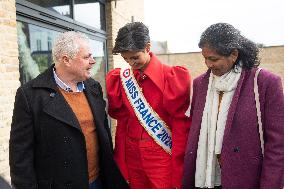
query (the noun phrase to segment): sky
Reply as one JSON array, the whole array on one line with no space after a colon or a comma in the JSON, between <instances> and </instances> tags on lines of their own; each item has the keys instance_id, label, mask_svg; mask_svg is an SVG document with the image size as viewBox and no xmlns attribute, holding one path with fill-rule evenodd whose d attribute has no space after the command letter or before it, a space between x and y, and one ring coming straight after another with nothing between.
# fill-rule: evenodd
<instances>
[{"instance_id":1,"label":"sky","mask_svg":"<svg viewBox=\"0 0 284 189\"><path fill-rule=\"evenodd\" d=\"M256 43L260 43L266 46L271 46L284 45L284 0L144 0L144 23L149 27L151 40L156 41L168 41L168 45L169 51L173 53L188 52L195 52L200 51L198 45L199 37L206 28L212 24L220 22L226 22L231 24L236 28L240 30L242 34Z\"/></svg>"}]
</instances>

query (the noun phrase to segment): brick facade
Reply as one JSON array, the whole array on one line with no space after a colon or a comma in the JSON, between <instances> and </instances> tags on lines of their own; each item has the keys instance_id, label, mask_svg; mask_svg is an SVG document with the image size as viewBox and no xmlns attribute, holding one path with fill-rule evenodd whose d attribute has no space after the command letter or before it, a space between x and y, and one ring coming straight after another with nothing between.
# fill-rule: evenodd
<instances>
[{"instance_id":1,"label":"brick facade","mask_svg":"<svg viewBox=\"0 0 284 189\"><path fill-rule=\"evenodd\" d=\"M196 52L192 53L183 53L167 54L163 54L157 55L161 61L167 64L172 65L180 65L184 66L189 69L192 76L194 78L203 73L207 70L207 68L204 62L204 60L201 53L199 52ZM265 47L260 50L260 56L261 62L260 67L264 68L276 74L281 76L283 87L284 85L284 46L277 46L273 47Z\"/></svg>"},{"instance_id":2,"label":"brick facade","mask_svg":"<svg viewBox=\"0 0 284 189\"><path fill-rule=\"evenodd\" d=\"M111 54L113 46L114 46L116 36L119 29L127 23L134 21L139 21L143 22L144 20L144 1L142 0L125 0L121 1L117 0L118 1L111 1L107 3L106 12L107 12L106 19L107 25L107 29L108 37L107 35L108 43L107 48L109 53L108 56L108 60L109 70L112 70L114 68L120 67L121 64L125 64L123 60L120 56Z\"/></svg>"},{"instance_id":3,"label":"brick facade","mask_svg":"<svg viewBox=\"0 0 284 189\"><path fill-rule=\"evenodd\" d=\"M274 46L276 47L271 47L263 48L260 53L261 62L260 67L267 69L276 74L281 76L282 81L282 85L284 88L284 46Z\"/></svg>"},{"instance_id":4,"label":"brick facade","mask_svg":"<svg viewBox=\"0 0 284 189\"><path fill-rule=\"evenodd\" d=\"M16 19L16 15L15 0L2 0L0 3L0 50L1 48L0 55L0 114L0 176L9 182L9 175L8 150L9 134L13 108L14 102L14 97L17 89L20 84L19 79L19 70L18 51L17 38Z\"/></svg>"}]
</instances>

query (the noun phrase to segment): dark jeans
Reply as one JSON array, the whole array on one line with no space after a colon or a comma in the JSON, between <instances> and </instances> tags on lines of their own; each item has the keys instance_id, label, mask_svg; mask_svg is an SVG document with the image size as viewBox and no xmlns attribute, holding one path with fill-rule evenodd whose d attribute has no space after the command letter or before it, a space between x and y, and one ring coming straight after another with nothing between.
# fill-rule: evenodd
<instances>
[{"instance_id":1,"label":"dark jeans","mask_svg":"<svg viewBox=\"0 0 284 189\"><path fill-rule=\"evenodd\" d=\"M95 181L90 184L89 185L89 189L102 189L102 184L100 178L97 178Z\"/></svg>"},{"instance_id":2,"label":"dark jeans","mask_svg":"<svg viewBox=\"0 0 284 189\"><path fill-rule=\"evenodd\" d=\"M0 175L0 189L11 189L11 187L6 180L4 180Z\"/></svg>"}]
</instances>

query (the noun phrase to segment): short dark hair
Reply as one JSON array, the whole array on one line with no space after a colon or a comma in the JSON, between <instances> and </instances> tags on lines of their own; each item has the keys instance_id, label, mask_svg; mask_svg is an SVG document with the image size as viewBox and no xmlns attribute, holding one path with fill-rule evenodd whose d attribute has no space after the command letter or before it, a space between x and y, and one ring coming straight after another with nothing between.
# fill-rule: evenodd
<instances>
[{"instance_id":1,"label":"short dark hair","mask_svg":"<svg viewBox=\"0 0 284 189\"><path fill-rule=\"evenodd\" d=\"M115 41L115 45L112 51L113 54L115 54L128 51L134 51L136 52L143 51L147 43L151 42L150 41L149 31L147 27L141 22L132 22L134 23L129 23L119 29L116 40Z\"/></svg>"},{"instance_id":2,"label":"short dark hair","mask_svg":"<svg viewBox=\"0 0 284 189\"><path fill-rule=\"evenodd\" d=\"M239 65L242 61L242 67L249 69L256 67L260 64L259 57L258 59L259 49L257 44L248 39L242 35L241 35L240 31L235 28L231 25L227 23L217 23L210 26L202 33L198 46L202 48L207 45L210 48L216 51L220 55L225 56L229 56L234 50L238 50L238 58L235 65Z\"/></svg>"}]
</instances>

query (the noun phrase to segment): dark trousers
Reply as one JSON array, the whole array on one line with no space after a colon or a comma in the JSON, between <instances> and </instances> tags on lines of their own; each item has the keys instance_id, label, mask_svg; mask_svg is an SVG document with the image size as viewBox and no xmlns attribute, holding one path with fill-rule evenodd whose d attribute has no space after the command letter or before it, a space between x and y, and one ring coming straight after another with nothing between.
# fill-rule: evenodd
<instances>
[{"instance_id":1,"label":"dark trousers","mask_svg":"<svg viewBox=\"0 0 284 189\"><path fill-rule=\"evenodd\" d=\"M103 189L102 186L101 181L98 177L95 181L90 184L89 185L89 189Z\"/></svg>"}]
</instances>

